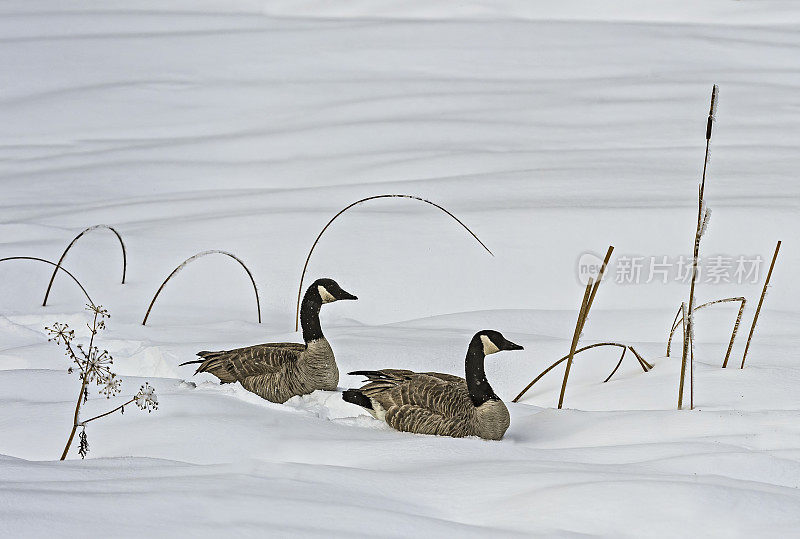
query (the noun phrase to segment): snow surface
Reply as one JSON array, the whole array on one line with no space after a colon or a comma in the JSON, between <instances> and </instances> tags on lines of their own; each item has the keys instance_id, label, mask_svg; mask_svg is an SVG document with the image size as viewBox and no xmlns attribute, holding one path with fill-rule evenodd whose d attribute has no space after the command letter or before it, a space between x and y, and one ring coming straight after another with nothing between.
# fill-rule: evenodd
<instances>
[{"instance_id":1,"label":"snow surface","mask_svg":"<svg viewBox=\"0 0 800 539\"><path fill-rule=\"evenodd\" d=\"M128 246L128 280L122 287L120 246L107 230L82 237L64 263L113 315L100 343L112 353L125 390L117 399L90 399L84 418L121 402L147 380L158 390L160 408L150 415L133 409L89 425L90 456L59 462L78 388L60 349L46 340L44 326L59 320L79 328L87 319L79 289L59 275L47 308L39 307L51 268L23 261L0 263L0 536L409 536L797 536L800 517L800 363L797 356L800 292L790 278L800 259L792 241L798 227L800 147L800 10L795 2L767 1L462 1L90 1L73 4L41 0L0 4L0 187L0 256L40 256L54 260L81 229L102 222L118 228ZM470 226L497 256L491 257L448 216L414 200L377 200L349 211L330 227L314 253L307 280L330 276L361 299L324 307L323 324L343 372L365 368L400 367L462 374L467 341L477 329L495 328L526 348L489 357L487 373L498 394L508 401L537 373L568 351L582 290L575 273L579 254L616 245L616 256L689 255L710 87L718 82L721 94L706 196L714 215L702 252L770 256L776 239L785 240L745 369L719 369L736 309L730 305L698 314L695 411L675 411L679 360L663 357L667 329L688 288L679 284L618 285L609 277L597 297L581 343L611 340L633 344L656 368L645 375L629 354L611 382L601 383L619 358L617 349L599 349L577 357L563 410L556 410L562 368L546 376L512 411L512 425L502 442L399 434L340 400L339 394L320 392L277 405L178 365L200 350L292 339L298 279L307 250L323 224L348 202L381 193L410 193L441 203ZM160 281L182 260L206 248L231 250L249 265L262 293L263 324L258 325L250 282L235 261L214 255L195 261L164 289L145 328L140 321ZM761 284L699 286L699 301L742 294L750 300L731 363L739 362ZM359 378L342 375L341 388L357 385Z\"/></svg>"}]
</instances>

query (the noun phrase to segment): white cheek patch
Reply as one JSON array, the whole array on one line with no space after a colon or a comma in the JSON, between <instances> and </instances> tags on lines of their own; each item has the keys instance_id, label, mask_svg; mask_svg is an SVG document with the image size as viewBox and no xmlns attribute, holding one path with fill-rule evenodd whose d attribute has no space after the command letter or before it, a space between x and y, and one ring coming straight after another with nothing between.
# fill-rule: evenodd
<instances>
[{"instance_id":1,"label":"white cheek patch","mask_svg":"<svg viewBox=\"0 0 800 539\"><path fill-rule=\"evenodd\" d=\"M492 354L500 351L498 347L485 335L481 335L481 339L483 346L484 355Z\"/></svg>"},{"instance_id":2,"label":"white cheek patch","mask_svg":"<svg viewBox=\"0 0 800 539\"><path fill-rule=\"evenodd\" d=\"M318 285L318 291L320 295L323 302L323 303L327 303L336 301L336 298L327 291L324 286L320 285Z\"/></svg>"}]
</instances>

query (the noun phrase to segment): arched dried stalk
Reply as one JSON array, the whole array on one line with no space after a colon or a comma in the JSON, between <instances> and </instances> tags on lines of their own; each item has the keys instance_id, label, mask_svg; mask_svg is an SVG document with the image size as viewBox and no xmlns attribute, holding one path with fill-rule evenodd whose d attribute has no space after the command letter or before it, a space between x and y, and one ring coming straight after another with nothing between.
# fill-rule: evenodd
<instances>
[{"instance_id":1,"label":"arched dried stalk","mask_svg":"<svg viewBox=\"0 0 800 539\"><path fill-rule=\"evenodd\" d=\"M588 345L578 349L573 353L573 357L580 353L593 348L605 346L610 346L628 349L633 353L645 373L654 367L645 361L632 346L615 342L604 342ZM559 359L548 367L537 376L511 401L516 402L537 382L548 373L560 364L569 358L569 354ZM619 367L620 361L609 376L603 381L606 382L610 379Z\"/></svg>"},{"instance_id":2,"label":"arched dried stalk","mask_svg":"<svg viewBox=\"0 0 800 539\"><path fill-rule=\"evenodd\" d=\"M606 383L616 372L621 365L627 351L627 347L623 347L622 352L622 353L619 360L614 368L610 374L603 381L603 383Z\"/></svg>"},{"instance_id":3,"label":"arched dried stalk","mask_svg":"<svg viewBox=\"0 0 800 539\"><path fill-rule=\"evenodd\" d=\"M86 228L71 241L62 254L58 262L59 267L63 261L69 251L77 241L79 239L85 234L93 230L102 228L107 229L114 233L118 240L121 246L123 259L122 284L125 283L127 264L127 258L125 245L120 234L112 227L104 224L99 224ZM57 273L58 267L56 267L53 272L50 279L42 305L42 306L46 306L50 291Z\"/></svg>"},{"instance_id":4,"label":"arched dried stalk","mask_svg":"<svg viewBox=\"0 0 800 539\"><path fill-rule=\"evenodd\" d=\"M361 199L350 204L341 210L331 218L323 228L316 238L307 256L302 272L297 296L296 315L296 323L295 332L299 327L299 319L300 305L303 289L304 278L313 252L319 241L324 233L335 220L342 214L351 208L367 201L384 198L403 198L416 200L433 206L444 212L452 218L466 230L490 255L494 256L491 250L478 238L476 234L459 219L449 211L443 207L431 201L413 195L401 194L383 194L368 197Z\"/></svg>"},{"instance_id":5,"label":"arched dried stalk","mask_svg":"<svg viewBox=\"0 0 800 539\"><path fill-rule=\"evenodd\" d=\"M739 301L740 305L733 328L732 333L723 363L723 369L727 365L738 330L746 303L746 298L742 297L731 297L707 302L695 308L694 313L706 307L722 303ZM683 322L681 315L680 307L672 325L667 345L666 356L669 357L671 350L671 344L674 334L677 329Z\"/></svg>"},{"instance_id":6,"label":"arched dried stalk","mask_svg":"<svg viewBox=\"0 0 800 539\"><path fill-rule=\"evenodd\" d=\"M42 258L22 256L17 256L15 257L9 257L0 259L0 262L14 260L32 260L46 263L55 267L56 271L60 270L66 273L80 288L86 297L92 307L96 306L83 286L73 274L58 264Z\"/></svg>"},{"instance_id":7,"label":"arched dried stalk","mask_svg":"<svg viewBox=\"0 0 800 539\"><path fill-rule=\"evenodd\" d=\"M261 315L259 293L254 279L250 271L241 259L229 252L220 250L208 250L196 254L188 258L175 268L163 282L155 294L148 308L145 316L141 325L145 325L150 314L152 308L157 298L169 280L173 277L188 264L193 261L204 256L214 254L220 254L231 258L238 262L246 272L252 284L256 300L258 315L258 322L261 323Z\"/></svg>"}]
</instances>

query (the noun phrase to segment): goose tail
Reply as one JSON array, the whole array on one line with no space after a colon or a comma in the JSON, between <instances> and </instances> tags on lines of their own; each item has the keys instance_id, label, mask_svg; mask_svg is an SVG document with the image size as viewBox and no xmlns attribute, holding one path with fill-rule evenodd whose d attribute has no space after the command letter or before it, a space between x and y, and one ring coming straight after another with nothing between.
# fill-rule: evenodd
<instances>
[{"instance_id":1,"label":"goose tail","mask_svg":"<svg viewBox=\"0 0 800 539\"><path fill-rule=\"evenodd\" d=\"M201 351L196 354L202 359L189 361L182 363L178 366L193 364L199 364L194 374L203 372L207 372L215 376L220 379L220 383L231 383L236 381L236 377L226 369L223 360L227 352L213 351Z\"/></svg>"},{"instance_id":2,"label":"goose tail","mask_svg":"<svg viewBox=\"0 0 800 539\"><path fill-rule=\"evenodd\" d=\"M369 410L373 410L373 406L371 400L363 394L360 390L356 389L348 389L343 392L342 397L344 401L357 405Z\"/></svg>"}]
</instances>

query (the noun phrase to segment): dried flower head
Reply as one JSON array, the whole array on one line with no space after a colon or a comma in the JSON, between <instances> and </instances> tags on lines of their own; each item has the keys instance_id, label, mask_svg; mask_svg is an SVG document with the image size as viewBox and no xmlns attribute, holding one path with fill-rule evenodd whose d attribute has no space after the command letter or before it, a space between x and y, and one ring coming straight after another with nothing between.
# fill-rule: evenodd
<instances>
[{"instance_id":1,"label":"dried flower head","mask_svg":"<svg viewBox=\"0 0 800 539\"><path fill-rule=\"evenodd\" d=\"M158 400L153 387L146 382L135 396L135 403L140 409L149 411L148 413L158 408Z\"/></svg>"},{"instance_id":2,"label":"dried flower head","mask_svg":"<svg viewBox=\"0 0 800 539\"><path fill-rule=\"evenodd\" d=\"M74 331L69 328L68 324L64 323L64 324L56 322L52 327L44 327L49 336L48 341L53 341L59 344L68 344L73 340L75 335Z\"/></svg>"},{"instance_id":3,"label":"dried flower head","mask_svg":"<svg viewBox=\"0 0 800 539\"><path fill-rule=\"evenodd\" d=\"M110 318L110 315L107 309L104 308L100 305L94 305L86 304L86 310L92 312L96 315L101 319Z\"/></svg>"},{"instance_id":4,"label":"dried flower head","mask_svg":"<svg viewBox=\"0 0 800 539\"><path fill-rule=\"evenodd\" d=\"M110 355L107 350L100 351L97 347L92 347L88 353L84 352L85 359L77 361L85 373L87 383L94 381L99 385L105 384L115 375L110 370L113 363L113 359Z\"/></svg>"},{"instance_id":5,"label":"dried flower head","mask_svg":"<svg viewBox=\"0 0 800 539\"><path fill-rule=\"evenodd\" d=\"M102 384L100 391L99 389L100 394L104 395L109 398L118 394L121 392L121 385L122 381L117 378L115 374L111 374L110 378L106 382Z\"/></svg>"}]
</instances>

